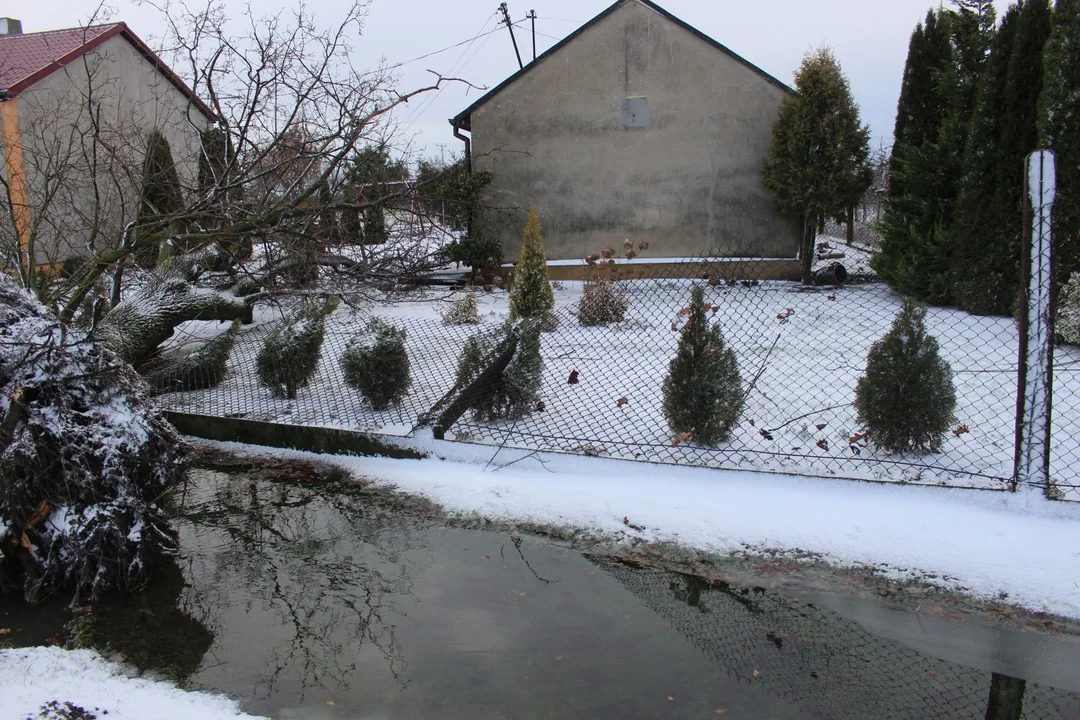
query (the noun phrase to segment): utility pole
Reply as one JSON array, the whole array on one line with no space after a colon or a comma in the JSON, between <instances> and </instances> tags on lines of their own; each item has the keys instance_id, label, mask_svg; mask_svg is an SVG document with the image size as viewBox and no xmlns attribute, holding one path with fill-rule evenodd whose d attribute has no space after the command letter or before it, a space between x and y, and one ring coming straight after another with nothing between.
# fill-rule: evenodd
<instances>
[{"instance_id":1,"label":"utility pole","mask_svg":"<svg viewBox=\"0 0 1080 720\"><path fill-rule=\"evenodd\" d=\"M519 69L524 67L523 65L513 29L513 24L510 18L507 2L502 2L499 7L499 9L503 14L505 24L509 30L515 52L519 65Z\"/></svg>"},{"instance_id":2,"label":"utility pole","mask_svg":"<svg viewBox=\"0 0 1080 720\"><path fill-rule=\"evenodd\" d=\"M535 61L537 56L536 49L536 22L537 16L535 10L532 8L526 18L531 20L532 38L532 49L533 61Z\"/></svg>"}]
</instances>

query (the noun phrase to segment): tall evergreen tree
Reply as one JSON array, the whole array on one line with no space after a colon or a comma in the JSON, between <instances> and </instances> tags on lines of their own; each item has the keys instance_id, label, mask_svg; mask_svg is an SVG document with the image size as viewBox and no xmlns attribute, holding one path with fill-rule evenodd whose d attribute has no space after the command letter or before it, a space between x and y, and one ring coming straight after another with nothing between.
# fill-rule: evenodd
<instances>
[{"instance_id":1,"label":"tall evergreen tree","mask_svg":"<svg viewBox=\"0 0 1080 720\"><path fill-rule=\"evenodd\" d=\"M941 89L937 81L939 74L945 69L951 58L949 39L940 15L930 10L924 22L917 25L911 37L901 88L894 131L894 148L905 147L921 147L928 141L936 140L943 120L946 104L940 94ZM890 162L890 196L903 195L903 183L901 178L895 177L899 160L895 151Z\"/></svg>"},{"instance_id":2,"label":"tall evergreen tree","mask_svg":"<svg viewBox=\"0 0 1080 720\"><path fill-rule=\"evenodd\" d=\"M869 188L871 177L869 161L869 129L862 122L848 82L831 50L822 49L805 56L795 79L796 92L784 99L773 127L771 145L764 169L764 183L782 212L799 215L803 223L803 282L810 282L816 227L827 218L838 217Z\"/></svg>"},{"instance_id":3,"label":"tall evergreen tree","mask_svg":"<svg viewBox=\"0 0 1080 720\"><path fill-rule=\"evenodd\" d=\"M979 112L997 115L996 137L981 137L978 141L992 143L989 149L970 143L964 193L965 211L971 202L976 212L963 216L956 229L957 261L954 271L959 277L956 300L960 307L973 313L1005 315L1013 311L1019 289L1020 243L1023 227L1024 158L1038 146L1038 105L1043 83L1043 50L1050 33L1051 8L1048 0L1023 0L1008 11L985 78ZM976 116L972 124L973 129L994 124L987 119ZM1008 58L1003 83L1000 74L1006 52Z\"/></svg>"},{"instance_id":4,"label":"tall evergreen tree","mask_svg":"<svg viewBox=\"0 0 1080 720\"><path fill-rule=\"evenodd\" d=\"M1009 204L999 202L998 189L1003 183L999 150L1003 130L1006 83L1018 29L1019 7L1013 4L1006 12L992 42L986 68L980 82L978 100L970 123L956 220L952 233L954 249L954 287L956 303L967 310L988 312L1002 303L1008 290L998 283L988 284L985 279L992 275L995 258L985 252L987 247L1005 245L1004 234L1008 231Z\"/></svg>"},{"instance_id":5,"label":"tall evergreen tree","mask_svg":"<svg viewBox=\"0 0 1080 720\"><path fill-rule=\"evenodd\" d=\"M976 102L979 77L983 69L994 20L993 5L977 0L962 0L955 10L931 11L912 39L898 113L890 171L890 187L882 224L883 244L872 265L883 279L900 292L934 304L948 304L953 299L953 250L950 231L955 215L969 120Z\"/></svg>"},{"instance_id":6,"label":"tall evergreen tree","mask_svg":"<svg viewBox=\"0 0 1080 720\"><path fill-rule=\"evenodd\" d=\"M1040 144L1053 150L1057 156L1058 195L1054 207L1054 231L1055 264L1059 286L1064 286L1071 274L1080 271L1080 0L1057 0L1051 36L1044 49L1044 85L1040 105Z\"/></svg>"},{"instance_id":7,"label":"tall evergreen tree","mask_svg":"<svg viewBox=\"0 0 1080 720\"><path fill-rule=\"evenodd\" d=\"M164 230L154 226L182 210L184 205L181 185L168 141L161 132L154 130L149 133L143 167L143 178L136 224L140 247L135 256L137 262L144 267L152 266L158 261L159 251L163 250L162 239L166 238L171 227Z\"/></svg>"}]
</instances>

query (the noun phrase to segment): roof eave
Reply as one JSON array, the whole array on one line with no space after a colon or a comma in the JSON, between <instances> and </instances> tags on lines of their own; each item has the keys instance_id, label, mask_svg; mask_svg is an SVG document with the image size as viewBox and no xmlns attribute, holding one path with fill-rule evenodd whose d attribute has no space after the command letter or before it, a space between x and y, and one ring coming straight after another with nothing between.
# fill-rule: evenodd
<instances>
[{"instance_id":1,"label":"roof eave","mask_svg":"<svg viewBox=\"0 0 1080 720\"><path fill-rule=\"evenodd\" d=\"M450 123L456 127L467 129L472 112L487 102L508 86L535 67L542 61L578 36L625 4L634 0L617 0L614 3L543 53L534 60L514 73L497 86L486 93L458 115L450 119ZM794 93L794 89L789 86L701 31L672 14L651 0L636 0L659 14L666 19L689 32L730 56L785 92Z\"/></svg>"},{"instance_id":2,"label":"roof eave","mask_svg":"<svg viewBox=\"0 0 1080 720\"><path fill-rule=\"evenodd\" d=\"M104 32L6 88L9 98L17 97L19 93L27 89L88 53L96 49L112 38L121 35L175 87L188 98L194 108L212 122L216 122L219 118L208 105L200 99L195 94L124 22L120 22Z\"/></svg>"}]
</instances>

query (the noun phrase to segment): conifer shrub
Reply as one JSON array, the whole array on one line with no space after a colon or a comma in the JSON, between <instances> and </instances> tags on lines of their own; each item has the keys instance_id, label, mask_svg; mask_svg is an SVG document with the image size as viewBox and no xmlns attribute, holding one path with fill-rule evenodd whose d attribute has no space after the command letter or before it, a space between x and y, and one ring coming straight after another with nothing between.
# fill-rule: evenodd
<instances>
[{"instance_id":1,"label":"conifer shrub","mask_svg":"<svg viewBox=\"0 0 1080 720\"><path fill-rule=\"evenodd\" d=\"M540 395L543 365L540 350L541 343L539 322L523 323L520 327L521 334L515 354L503 373L473 407L474 416L481 421L522 418L535 408ZM483 370L493 359L494 352L511 331L511 326L508 322L498 330L476 333L466 341L458 361L457 382L461 384L468 382Z\"/></svg>"},{"instance_id":2,"label":"conifer shrub","mask_svg":"<svg viewBox=\"0 0 1080 720\"><path fill-rule=\"evenodd\" d=\"M378 318L372 318L362 332L350 341L341 358L340 363L346 383L359 391L374 410L384 410L399 405L408 392L411 382L410 362L406 350L406 332L389 324Z\"/></svg>"},{"instance_id":3,"label":"conifer shrub","mask_svg":"<svg viewBox=\"0 0 1080 720\"><path fill-rule=\"evenodd\" d=\"M857 381L855 403L858 420L865 425L868 438L877 446L892 453L910 450L937 452L953 420L956 401L950 365L940 356L937 339L929 334L925 322L926 309L907 299L895 318L891 329L879 340L872 345L867 356L866 374Z\"/></svg>"},{"instance_id":4,"label":"conifer shrub","mask_svg":"<svg viewBox=\"0 0 1080 720\"><path fill-rule=\"evenodd\" d=\"M741 380L734 350L726 345L718 324L710 325L706 317L704 292L701 286L695 286L692 291L687 322L681 331L675 356L669 366L669 372L663 383L663 411L671 431L676 434L690 433L694 441L705 446L712 446L728 438L742 411L744 400Z\"/></svg>"},{"instance_id":5,"label":"conifer shrub","mask_svg":"<svg viewBox=\"0 0 1080 720\"><path fill-rule=\"evenodd\" d=\"M474 272L474 278L481 279L493 276L498 269L503 259L503 252L501 243L498 238L478 234L474 234L455 241L447 247L446 252L449 260L471 266Z\"/></svg>"},{"instance_id":6,"label":"conifer shrub","mask_svg":"<svg viewBox=\"0 0 1080 720\"><path fill-rule=\"evenodd\" d=\"M554 308L554 296L548 277L546 255L544 251L541 228L536 211L531 208L523 235L522 248L515 269L510 294L510 320L526 318L543 318L551 314Z\"/></svg>"},{"instance_id":7,"label":"conifer shrub","mask_svg":"<svg viewBox=\"0 0 1080 720\"><path fill-rule=\"evenodd\" d=\"M1080 271L1071 275L1068 281L1061 290L1056 321L1056 333L1066 344L1080 345Z\"/></svg>"},{"instance_id":8,"label":"conifer shrub","mask_svg":"<svg viewBox=\"0 0 1080 720\"><path fill-rule=\"evenodd\" d=\"M606 279L601 279L585 285L578 307L578 321L581 326L596 326L617 323L623 320L630 303L623 292L613 281Z\"/></svg>"},{"instance_id":9,"label":"conifer shrub","mask_svg":"<svg viewBox=\"0 0 1080 720\"><path fill-rule=\"evenodd\" d=\"M290 314L268 334L257 357L256 368L260 383L278 397L294 399L298 390L307 386L317 370L325 331L325 318L336 306L336 299L331 299L322 307L305 305Z\"/></svg>"},{"instance_id":10,"label":"conifer shrub","mask_svg":"<svg viewBox=\"0 0 1080 720\"><path fill-rule=\"evenodd\" d=\"M452 301L451 305L442 313L442 317L444 325L456 325L479 324L480 320L477 295L471 288L465 295Z\"/></svg>"}]
</instances>

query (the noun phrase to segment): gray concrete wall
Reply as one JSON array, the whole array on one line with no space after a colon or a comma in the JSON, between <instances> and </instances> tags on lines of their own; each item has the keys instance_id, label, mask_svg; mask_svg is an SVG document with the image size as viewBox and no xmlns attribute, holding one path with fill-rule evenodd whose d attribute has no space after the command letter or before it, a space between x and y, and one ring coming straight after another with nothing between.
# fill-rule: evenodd
<instances>
[{"instance_id":1,"label":"gray concrete wall","mask_svg":"<svg viewBox=\"0 0 1080 720\"><path fill-rule=\"evenodd\" d=\"M479 230L499 235L507 258L516 258L528 206L534 206L540 215L549 259L579 258L608 246L621 248L625 238L651 243L646 257L680 257L706 254L794 258L800 241L796 219L779 216L761 181L762 168L769 146L772 123L787 91L723 51L640 3L630 2L597 23L475 110L471 116L475 168L495 173L477 221ZM647 103L648 122L644 122L640 98Z\"/></svg>"},{"instance_id":2,"label":"gray concrete wall","mask_svg":"<svg viewBox=\"0 0 1080 720\"><path fill-rule=\"evenodd\" d=\"M97 250L118 245L124 226L136 216L146 138L151 130L160 130L169 141L181 182L190 191L197 177L200 130L207 128L207 119L189 104L189 99L172 84L124 38L114 36L80 61L75 61L20 93L17 99L27 182L36 223L35 256L39 263L54 263L91 253L87 245L91 237ZM100 142L95 143L92 116L97 118Z\"/></svg>"}]
</instances>

